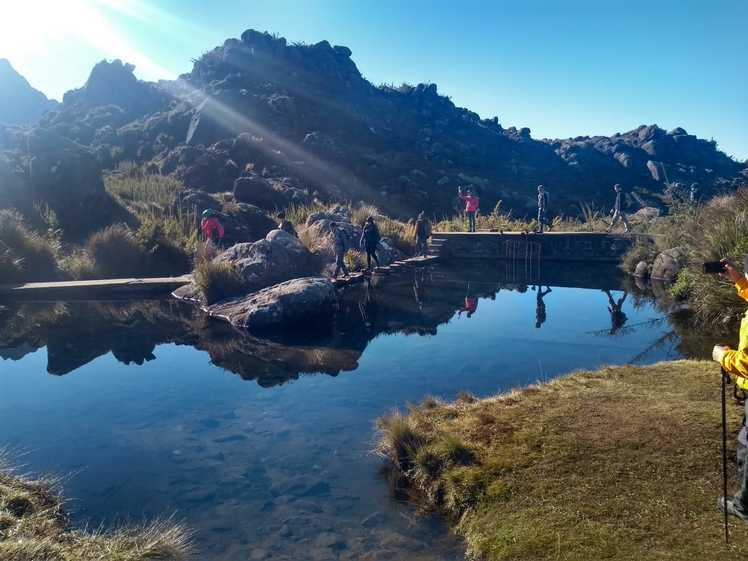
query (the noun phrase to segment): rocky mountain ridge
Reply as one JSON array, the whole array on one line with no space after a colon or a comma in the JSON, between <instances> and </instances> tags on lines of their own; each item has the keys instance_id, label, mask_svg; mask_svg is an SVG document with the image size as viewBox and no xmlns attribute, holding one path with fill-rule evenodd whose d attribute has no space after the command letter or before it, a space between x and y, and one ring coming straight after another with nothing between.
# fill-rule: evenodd
<instances>
[{"instance_id":1,"label":"rocky mountain ridge","mask_svg":"<svg viewBox=\"0 0 748 561\"><path fill-rule=\"evenodd\" d=\"M15 125L33 124L47 111L56 109L58 105L57 101L49 99L41 92L32 87L24 77L14 69L8 60L0 58L0 124Z\"/></svg>"},{"instance_id":2,"label":"rocky mountain ridge","mask_svg":"<svg viewBox=\"0 0 748 561\"><path fill-rule=\"evenodd\" d=\"M653 124L610 137L581 137L559 140L535 140L528 128L502 127L497 118L483 119L438 93L436 84L375 87L359 73L349 48L322 41L313 45L289 44L285 39L248 29L239 39L230 39L196 60L191 72L172 82L149 83L136 79L133 66L118 61L98 63L84 87L67 93L57 111L47 113L35 127L65 140L94 157L102 169L113 169L123 161L136 161L154 172L175 175L189 187L209 192L234 191L238 200L271 209L316 198L326 201L365 201L395 215L408 216L421 209L439 215L451 213L456 205L455 193L457 185L471 185L482 194L482 210L488 213L499 200L518 215L533 213L535 187L541 182L550 190L555 213L575 214L581 199L602 206L610 203L610 186L617 182L649 204L657 204L666 188L696 184L702 197L738 186L746 181L746 166L721 153L714 142L700 139L679 128L667 132ZM28 132L16 129L0 129L0 150L5 150L6 168L24 169L30 156L20 149ZM0 156L0 181L4 164Z\"/></svg>"}]
</instances>

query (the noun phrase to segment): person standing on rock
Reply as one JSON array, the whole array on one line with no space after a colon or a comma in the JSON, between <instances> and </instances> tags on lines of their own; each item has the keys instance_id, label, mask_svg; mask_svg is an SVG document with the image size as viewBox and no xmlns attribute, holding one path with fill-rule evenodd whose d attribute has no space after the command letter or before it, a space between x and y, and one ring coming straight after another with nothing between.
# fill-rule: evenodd
<instances>
[{"instance_id":1,"label":"person standing on rock","mask_svg":"<svg viewBox=\"0 0 748 561\"><path fill-rule=\"evenodd\" d=\"M426 256L428 251L428 239L431 234L431 226L429 220L425 217L424 212L420 212L415 223L416 251L416 255Z\"/></svg>"},{"instance_id":2,"label":"person standing on rock","mask_svg":"<svg viewBox=\"0 0 748 561\"><path fill-rule=\"evenodd\" d=\"M458 186L458 196L465 204L465 211L468 221L469 232L476 232L476 214L479 208L479 204L480 200L478 196L474 195L472 189L468 189L466 195L463 191L462 186Z\"/></svg>"},{"instance_id":3,"label":"person standing on rock","mask_svg":"<svg viewBox=\"0 0 748 561\"><path fill-rule=\"evenodd\" d=\"M345 234L338 228L337 223L333 222L330 225L331 234L333 238L333 247L335 255L336 268L332 278L337 278L338 274L342 270L345 279L349 277L348 271L344 261L346 250L346 243Z\"/></svg>"},{"instance_id":4,"label":"person standing on rock","mask_svg":"<svg viewBox=\"0 0 748 561\"><path fill-rule=\"evenodd\" d=\"M365 250L367 262L367 268L370 272L372 267L371 263L373 257L377 267L379 267L379 263L376 251L381 237L377 226L372 216L369 216L366 220L359 243L361 248Z\"/></svg>"},{"instance_id":5,"label":"person standing on rock","mask_svg":"<svg viewBox=\"0 0 748 561\"><path fill-rule=\"evenodd\" d=\"M537 218L538 226L538 232L542 234L544 230L544 226L548 225L547 209L548 205L548 196L545 190L543 185L539 185L537 189L538 193L537 199L538 207L538 214Z\"/></svg>"},{"instance_id":6,"label":"person standing on rock","mask_svg":"<svg viewBox=\"0 0 748 561\"><path fill-rule=\"evenodd\" d=\"M218 219L218 213L212 209L208 209L203 212L200 227L201 232L205 241L210 241L218 245L220 245L223 239L225 232L223 227Z\"/></svg>"},{"instance_id":7,"label":"person standing on rock","mask_svg":"<svg viewBox=\"0 0 748 561\"><path fill-rule=\"evenodd\" d=\"M615 184L613 188L615 193L615 200L613 208L611 209L612 219L607 231L610 232L618 222L623 222L626 234L630 231L629 224L622 208L622 190L620 184Z\"/></svg>"},{"instance_id":8,"label":"person standing on rock","mask_svg":"<svg viewBox=\"0 0 748 561\"><path fill-rule=\"evenodd\" d=\"M284 212L280 212L278 215L279 222L278 229L282 230L293 236L298 238L298 235L294 227L291 222L287 220Z\"/></svg>"}]
</instances>

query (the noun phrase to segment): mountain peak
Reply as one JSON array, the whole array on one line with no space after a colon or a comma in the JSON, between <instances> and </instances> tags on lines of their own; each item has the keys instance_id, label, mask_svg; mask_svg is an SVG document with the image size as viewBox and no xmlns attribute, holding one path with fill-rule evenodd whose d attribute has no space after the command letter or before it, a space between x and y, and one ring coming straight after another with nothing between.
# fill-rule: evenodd
<instances>
[{"instance_id":1,"label":"mountain peak","mask_svg":"<svg viewBox=\"0 0 748 561\"><path fill-rule=\"evenodd\" d=\"M49 99L41 92L31 86L24 76L15 70L9 60L0 58L0 124L15 125L22 125L34 123L47 111L56 107L57 102Z\"/></svg>"}]
</instances>

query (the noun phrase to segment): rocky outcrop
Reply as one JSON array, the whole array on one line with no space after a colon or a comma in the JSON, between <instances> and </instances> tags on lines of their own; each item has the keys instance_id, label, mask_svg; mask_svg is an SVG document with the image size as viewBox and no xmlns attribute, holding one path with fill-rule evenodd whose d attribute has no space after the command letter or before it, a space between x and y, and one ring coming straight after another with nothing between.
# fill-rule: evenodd
<instances>
[{"instance_id":1,"label":"rocky outcrop","mask_svg":"<svg viewBox=\"0 0 748 561\"><path fill-rule=\"evenodd\" d=\"M0 58L0 124L13 125L24 125L36 123L45 112L55 109L58 104L55 100L50 100L41 92L33 88L24 77L13 68L8 60Z\"/></svg>"},{"instance_id":2,"label":"rocky outcrop","mask_svg":"<svg viewBox=\"0 0 748 561\"><path fill-rule=\"evenodd\" d=\"M686 263L687 257L683 248L672 248L659 253L656 257L652 265L650 275L652 279L671 282L676 280L678 274Z\"/></svg>"},{"instance_id":3,"label":"rocky outcrop","mask_svg":"<svg viewBox=\"0 0 748 561\"><path fill-rule=\"evenodd\" d=\"M325 278L297 278L266 288L248 296L217 303L207 308L208 313L212 316L224 319L236 327L247 329L251 331L265 331L275 329L297 327L302 324L306 330L312 324L331 321L336 310L337 298L336 291L331 281Z\"/></svg>"},{"instance_id":4,"label":"rocky outcrop","mask_svg":"<svg viewBox=\"0 0 748 561\"><path fill-rule=\"evenodd\" d=\"M88 145L105 168L113 168L123 161L140 162L177 177L189 187L210 192L235 191L238 200L266 209L318 199L327 203L362 200L386 210L388 214L409 218L420 210L443 215L457 209L456 185L468 184L481 193L482 209L489 212L499 200L517 216L534 213L536 186L541 182L550 190L553 213L577 214L580 199L605 207L612 202L611 184L621 183L627 193L627 211L634 212L642 205L661 206L667 188L697 183L701 198L746 181L745 165L720 152L714 142L696 138L681 127L668 131L652 124L608 137L598 136L536 141L527 127L503 127L496 118L487 119L455 105L432 84L375 87L361 75L348 48L321 41L312 45L290 44L284 38L249 30L202 55L179 81L152 84L136 80L132 66L118 61L98 63L84 87L67 94L58 112L43 119L41 124L80 144Z\"/></svg>"},{"instance_id":5,"label":"rocky outcrop","mask_svg":"<svg viewBox=\"0 0 748 561\"><path fill-rule=\"evenodd\" d=\"M274 229L268 233L264 239L251 243L240 243L231 247L216 257L217 261L230 263L243 279L246 292L255 291L280 282L299 277L307 276L314 273L315 263L314 257L304 245L295 237L279 229Z\"/></svg>"}]
</instances>

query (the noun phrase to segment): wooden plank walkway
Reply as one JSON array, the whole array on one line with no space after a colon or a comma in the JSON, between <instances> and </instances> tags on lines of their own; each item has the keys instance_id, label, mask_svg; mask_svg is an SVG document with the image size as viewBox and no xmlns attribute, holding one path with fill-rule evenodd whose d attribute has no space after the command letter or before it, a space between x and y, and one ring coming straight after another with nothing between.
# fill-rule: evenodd
<instances>
[{"instance_id":1,"label":"wooden plank walkway","mask_svg":"<svg viewBox=\"0 0 748 561\"><path fill-rule=\"evenodd\" d=\"M0 300L42 300L116 298L120 297L149 296L168 294L177 288L191 282L191 275L177 277L108 279L73 281L47 282L38 282L13 285L0 285Z\"/></svg>"}]
</instances>

